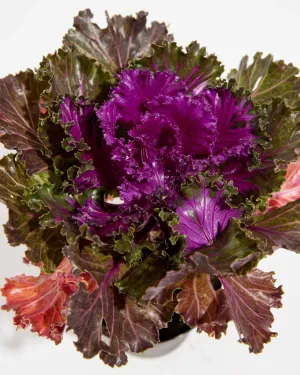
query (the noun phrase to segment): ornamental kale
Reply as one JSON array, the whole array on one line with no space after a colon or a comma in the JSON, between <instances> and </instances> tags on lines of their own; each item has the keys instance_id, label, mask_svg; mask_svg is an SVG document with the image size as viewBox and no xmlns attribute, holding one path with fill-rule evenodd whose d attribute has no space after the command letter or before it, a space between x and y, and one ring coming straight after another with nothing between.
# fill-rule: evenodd
<instances>
[{"instance_id":1,"label":"ornamental kale","mask_svg":"<svg viewBox=\"0 0 300 375\"><path fill-rule=\"evenodd\" d=\"M135 17L107 16L108 28L101 29L93 23L91 10L84 10L75 19L74 26L65 37L61 49L43 59L37 71L28 70L0 80L0 137L4 146L15 151L0 160L0 199L9 209L9 219L4 228L10 245L27 245L26 260L41 269L39 277L20 275L7 280L2 290L7 302L3 309L15 311L14 325L27 328L60 344L66 327L79 337L75 345L86 359L98 355L106 364L120 366L127 363L126 351L141 352L160 342L171 324L179 320L176 336L189 327L219 339L226 331L229 320L234 322L241 342L247 344L251 352L259 353L275 334L270 328L273 321L272 308L281 306L282 288L276 287L272 272L263 272L256 268L259 261L281 247L300 253L300 235L299 162L296 157L300 147L300 80L297 68L258 53L250 66L245 56L238 70L233 70L227 79L221 79L223 65L194 41L184 50L176 44L164 25L156 22L146 27L146 13L141 12Z\"/></svg>"}]
</instances>

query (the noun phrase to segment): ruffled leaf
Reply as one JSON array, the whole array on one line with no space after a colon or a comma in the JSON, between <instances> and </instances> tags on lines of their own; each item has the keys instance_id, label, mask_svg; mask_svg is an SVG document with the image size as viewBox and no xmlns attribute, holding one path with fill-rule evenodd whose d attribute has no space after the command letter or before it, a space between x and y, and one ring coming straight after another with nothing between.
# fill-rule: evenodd
<instances>
[{"instance_id":1,"label":"ruffled leaf","mask_svg":"<svg viewBox=\"0 0 300 375\"><path fill-rule=\"evenodd\" d=\"M141 59L137 60L135 64L152 69L155 71L160 71L169 70L175 72L185 83L188 91L194 90L195 93L200 92L203 87L209 84L213 85L223 72L224 68L223 67L214 54L208 55L205 47L200 47L197 42L192 42L188 47L187 45L185 53L181 47L174 42L170 43L163 43L163 45L152 44L150 53Z\"/></svg>"},{"instance_id":2,"label":"ruffled leaf","mask_svg":"<svg viewBox=\"0 0 300 375\"><path fill-rule=\"evenodd\" d=\"M186 264L183 264L180 270L172 270L167 272L164 278L163 277L156 286L148 288L143 298L144 300L151 301L157 304L161 305L165 305L169 302L173 300L173 295L175 290L179 289L183 289L185 284L186 280L192 280L194 276L197 277L197 274L215 274L216 272L215 268L210 265L206 256L198 252L190 256Z\"/></svg>"},{"instance_id":3,"label":"ruffled leaf","mask_svg":"<svg viewBox=\"0 0 300 375\"><path fill-rule=\"evenodd\" d=\"M68 242L71 243L75 243L80 233L76 225L76 221L74 220L73 215L77 207L77 204L74 198L70 194L58 192L55 184L44 184L34 190L34 192L26 194L26 201L30 208L42 214L39 220L39 223L42 228L55 228L58 226L62 226L61 232L65 235Z\"/></svg>"},{"instance_id":4,"label":"ruffled leaf","mask_svg":"<svg viewBox=\"0 0 300 375\"><path fill-rule=\"evenodd\" d=\"M66 132L69 136L64 140L64 146L66 150L73 150L77 151L75 154L81 164L74 182L79 190L82 191L93 188L97 188L102 185L108 186L111 188L116 188L119 178L117 167L111 157L111 148L105 143L95 111L94 105L89 104L82 98L78 101L73 101L68 94L60 101L60 116L61 122ZM111 173L112 169L116 172Z\"/></svg>"},{"instance_id":5,"label":"ruffled leaf","mask_svg":"<svg viewBox=\"0 0 300 375\"><path fill-rule=\"evenodd\" d=\"M14 76L10 75L0 80L0 139L6 148L16 150L21 161L26 163L26 168L30 174L40 172L46 170L48 166L41 153L43 146L37 134L38 123L40 115L40 96L43 91L48 88L48 84L44 81L40 81L37 77L30 69L25 72L21 72Z\"/></svg>"},{"instance_id":6,"label":"ruffled leaf","mask_svg":"<svg viewBox=\"0 0 300 375\"><path fill-rule=\"evenodd\" d=\"M131 269L125 274L123 278L115 283L121 293L125 294L138 300L143 296L147 288L157 284L161 279L164 276L167 265L167 257L160 254L158 251L152 253L139 265L135 268Z\"/></svg>"},{"instance_id":7,"label":"ruffled leaf","mask_svg":"<svg viewBox=\"0 0 300 375\"><path fill-rule=\"evenodd\" d=\"M273 272L268 273L255 269L246 276L234 277L225 277L219 278L223 285L226 298L224 315L227 316L227 320L233 320L240 336L240 341L248 345L250 352L259 353L263 350L264 344L269 342L271 338L276 336L277 334L269 330L274 320L274 318L271 312L271 308L278 308L282 306L281 301L281 297L283 293L281 287L275 288L274 283Z\"/></svg>"},{"instance_id":8,"label":"ruffled leaf","mask_svg":"<svg viewBox=\"0 0 300 375\"><path fill-rule=\"evenodd\" d=\"M73 217L81 226L83 225L89 228L90 232L98 236L99 238L104 240L109 237L119 233L126 233L132 223L134 223L140 217L134 210L130 211L125 209L123 204L113 204L105 202L101 202L96 199L98 197L92 196L86 200L86 201L82 207L78 209L78 213Z\"/></svg>"},{"instance_id":9,"label":"ruffled leaf","mask_svg":"<svg viewBox=\"0 0 300 375\"><path fill-rule=\"evenodd\" d=\"M298 76L299 70L291 64L285 64L282 60L274 61L272 55L269 55L262 59L262 53L257 53L252 64L248 65L248 56L246 56L242 59L238 70L232 70L228 76L229 79L234 78L237 82L238 87L243 87L252 92L251 96L254 101L259 104L267 104L271 103L273 97L280 97L287 100L288 103L293 107L299 107L300 103L299 88L300 90L300 77Z\"/></svg>"},{"instance_id":10,"label":"ruffled leaf","mask_svg":"<svg viewBox=\"0 0 300 375\"><path fill-rule=\"evenodd\" d=\"M177 296L178 304L176 308L176 312L180 314L183 318L186 324L187 324L191 327L196 327L207 312L211 304L216 304L216 294L210 281L210 275L198 273L195 273L188 276L184 281L182 285L182 289Z\"/></svg>"},{"instance_id":11,"label":"ruffled leaf","mask_svg":"<svg viewBox=\"0 0 300 375\"><path fill-rule=\"evenodd\" d=\"M300 126L300 119L299 112L293 112L282 99L273 99L272 103L266 110L266 117L263 123L263 128L270 139L269 140L271 147L264 150L261 156L262 163L265 168L270 164L275 165L277 172L281 170L286 170L288 164L297 158L297 155L300 151L300 138L299 134Z\"/></svg>"},{"instance_id":12,"label":"ruffled leaf","mask_svg":"<svg viewBox=\"0 0 300 375\"><path fill-rule=\"evenodd\" d=\"M161 313L165 309L158 309L154 306L149 305L140 305L123 295L118 293L116 289L107 285L109 278L107 278L100 287L92 293L88 294L86 288L82 283L77 294L72 298L70 314L68 318L68 328L73 329L79 340L75 344L78 350L82 352L85 358L91 358L98 354L104 362L112 367L117 366L119 367L127 363L127 357L125 353L129 349L134 352L141 352L153 346L159 340L158 329L166 326L166 322L163 321L164 318L170 319L170 315Z\"/></svg>"},{"instance_id":13,"label":"ruffled leaf","mask_svg":"<svg viewBox=\"0 0 300 375\"><path fill-rule=\"evenodd\" d=\"M26 328L31 325L31 331L48 338L59 344L62 339L71 295L76 292L79 282L84 280L83 276L75 277L72 273L72 264L65 258L53 274L48 275L43 273L36 277L21 275L10 279L6 279L7 282L1 291L7 302L2 308L8 311L13 310L15 311L14 323L20 328Z\"/></svg>"},{"instance_id":14,"label":"ruffled leaf","mask_svg":"<svg viewBox=\"0 0 300 375\"><path fill-rule=\"evenodd\" d=\"M254 130L257 123L255 114L253 114L253 103L244 96L240 98L232 93L228 88L219 88L217 89L207 89L203 90L203 96L211 108L211 110L217 121L216 127L217 133L214 140L213 150L210 159L214 165L219 165L230 159L237 160L251 156L251 150L254 146L255 142Z\"/></svg>"},{"instance_id":15,"label":"ruffled leaf","mask_svg":"<svg viewBox=\"0 0 300 375\"><path fill-rule=\"evenodd\" d=\"M93 15L89 9L80 12L74 20L74 25L75 29L70 29L64 40L65 45L75 45L79 51L88 57L94 59L112 74L126 67L129 60L133 60L141 56L148 51L151 44L166 38L167 36L167 30L165 24L161 24L157 22L153 22L150 28L146 28L146 21L147 13L143 12L138 12L136 18L131 16L123 17L118 15L111 18L107 15L107 28L101 29L92 22Z\"/></svg>"},{"instance_id":16,"label":"ruffled leaf","mask_svg":"<svg viewBox=\"0 0 300 375\"><path fill-rule=\"evenodd\" d=\"M9 208L9 221L3 226L9 242L13 246L17 246L21 244L25 244L29 247L26 253L26 257L35 264L43 262L43 269L47 272L52 272L61 261L63 256L62 249L65 244L65 240L59 230L42 229L38 221L40 217L45 211L38 213L30 210L25 201L24 194L26 190L34 188L35 180L29 178L24 166L20 162L16 161L15 155L9 155L0 160L0 200Z\"/></svg>"},{"instance_id":17,"label":"ruffled leaf","mask_svg":"<svg viewBox=\"0 0 300 375\"><path fill-rule=\"evenodd\" d=\"M256 215L253 220L253 224L247 226L247 230L251 232L251 236L260 242L260 248L265 251L270 253L279 248L283 248L300 253L300 224L299 220L300 210L300 198L294 201L289 203L282 207L260 215Z\"/></svg>"},{"instance_id":18,"label":"ruffled leaf","mask_svg":"<svg viewBox=\"0 0 300 375\"><path fill-rule=\"evenodd\" d=\"M87 99L94 101L101 104L109 91L110 86L115 82L109 73L103 71L102 67L93 59L91 59L82 54L74 47L70 46L59 50L52 55L50 54L45 57L40 65L38 73L42 76L46 74L51 76L50 83L52 87L43 93L43 105L49 104L57 99L60 95L65 96L66 94L77 97L83 96Z\"/></svg>"},{"instance_id":19,"label":"ruffled leaf","mask_svg":"<svg viewBox=\"0 0 300 375\"><path fill-rule=\"evenodd\" d=\"M290 202L292 202L300 198L300 157L298 160L289 164L286 174L284 183L282 185L279 192L273 193L272 198L269 199L268 204L268 208L271 209L278 208L283 206Z\"/></svg>"},{"instance_id":20,"label":"ruffled leaf","mask_svg":"<svg viewBox=\"0 0 300 375\"><path fill-rule=\"evenodd\" d=\"M111 255L104 255L104 254L92 249L90 246L79 247L78 243L73 245L67 245L64 249L64 253L68 258L77 268L83 272L88 271L94 278L100 285L104 280L106 276L113 266L113 259Z\"/></svg>"},{"instance_id":21,"label":"ruffled leaf","mask_svg":"<svg viewBox=\"0 0 300 375\"><path fill-rule=\"evenodd\" d=\"M229 226L227 230L222 233L212 245L201 248L201 253L207 257L210 264L215 270L215 274L220 275L245 274L257 265L258 261L264 256L263 252L259 250L256 241L252 238L248 238L244 231L240 229L237 222L233 221Z\"/></svg>"},{"instance_id":22,"label":"ruffled leaf","mask_svg":"<svg viewBox=\"0 0 300 375\"><path fill-rule=\"evenodd\" d=\"M282 99L274 98L271 104L263 107L262 111L264 117L261 121L261 126L268 139L268 143L259 152L259 157L260 165L254 168L250 166L247 159L239 161L233 160L224 168L224 172L228 180L232 179L234 184L245 191L252 192L256 197L261 196L268 196L273 192L278 191L285 178L285 172L287 167L290 162L296 159L300 148L300 136L299 138L300 122L299 113L291 110Z\"/></svg>"},{"instance_id":23,"label":"ruffled leaf","mask_svg":"<svg viewBox=\"0 0 300 375\"><path fill-rule=\"evenodd\" d=\"M141 120L147 109L147 104L154 98L160 95L164 97L175 96L180 93L185 91L184 85L174 73L168 72L159 72L154 74L149 70L143 70L136 69L132 70L123 70L119 76L121 82L112 90L109 101L104 104L97 113L103 129L104 136L108 144L112 145L116 143L118 138L126 138L128 131L134 128Z\"/></svg>"}]
</instances>

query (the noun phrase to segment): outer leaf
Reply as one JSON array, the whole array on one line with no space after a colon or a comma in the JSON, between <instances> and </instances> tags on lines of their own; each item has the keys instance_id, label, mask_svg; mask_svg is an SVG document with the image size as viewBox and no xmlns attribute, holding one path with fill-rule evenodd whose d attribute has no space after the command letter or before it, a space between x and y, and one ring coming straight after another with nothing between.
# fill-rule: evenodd
<instances>
[{"instance_id":1,"label":"outer leaf","mask_svg":"<svg viewBox=\"0 0 300 375\"><path fill-rule=\"evenodd\" d=\"M201 249L201 253L207 257L209 262L215 269L215 274L221 275L232 274L243 274L247 272L257 265L258 261L264 256L263 252L259 251L257 245L256 241L251 238L248 238L246 234L239 228L236 222L232 222L227 230L221 234L215 242L211 245Z\"/></svg>"},{"instance_id":2,"label":"outer leaf","mask_svg":"<svg viewBox=\"0 0 300 375\"><path fill-rule=\"evenodd\" d=\"M139 265L134 269L130 269L124 276L121 280L115 283L118 288L120 292L135 298L140 299L143 295L148 287L152 286L159 282L164 275L167 264L167 258L162 256L156 251L152 253Z\"/></svg>"},{"instance_id":3,"label":"outer leaf","mask_svg":"<svg viewBox=\"0 0 300 375\"><path fill-rule=\"evenodd\" d=\"M34 264L42 262L43 266L43 270L47 272L53 272L63 259L63 253L62 251L66 243L66 239L61 233L61 229L60 227L52 229L52 228L41 229L37 218L36 220L35 227L23 240L29 248L26 252L26 258Z\"/></svg>"},{"instance_id":4,"label":"outer leaf","mask_svg":"<svg viewBox=\"0 0 300 375\"><path fill-rule=\"evenodd\" d=\"M257 53L252 64L248 66L248 56L246 56L242 59L238 70L232 70L227 78L233 78L237 81L238 87L244 87L252 92L251 96L254 101L259 104L267 104L271 102L273 97L280 97L286 99L291 106L295 107L299 107L300 103L299 88L300 90L300 77L298 77L299 70L291 64L286 65L282 60L274 61L272 55L269 55L262 59L262 53Z\"/></svg>"},{"instance_id":5,"label":"outer leaf","mask_svg":"<svg viewBox=\"0 0 300 375\"><path fill-rule=\"evenodd\" d=\"M266 273L256 269L246 276L236 277L224 277L220 278L225 290L228 320L233 319L240 336L240 341L249 345L250 352L258 353L262 351L264 344L270 341L270 339L278 334L269 331L269 329L274 320L273 316L271 312L271 308L277 308L281 307L281 297L283 293L281 286L275 289L273 276L272 272Z\"/></svg>"},{"instance_id":6,"label":"outer leaf","mask_svg":"<svg viewBox=\"0 0 300 375\"><path fill-rule=\"evenodd\" d=\"M27 258L36 264L42 261L44 269L48 272L53 271L62 259L62 249L65 243L64 237L60 234L60 230L47 230L42 229L39 223L39 218L42 213L32 212L23 200L25 189L29 189L33 187L33 180L28 177L24 166L19 162L15 160L15 155L9 155L0 160L0 200L9 208L9 220L4 226L5 232L11 245L17 246L23 243L27 245L29 249L26 253Z\"/></svg>"},{"instance_id":7,"label":"outer leaf","mask_svg":"<svg viewBox=\"0 0 300 375\"><path fill-rule=\"evenodd\" d=\"M277 208L281 207L290 202L294 201L300 197L300 157L298 160L289 164L287 171L285 180L283 184L278 192L273 193L272 198L269 199L268 204L269 209Z\"/></svg>"},{"instance_id":8,"label":"outer leaf","mask_svg":"<svg viewBox=\"0 0 300 375\"><path fill-rule=\"evenodd\" d=\"M207 55L205 46L200 48L198 42L193 42L188 46L186 48L186 53L175 42L167 43L167 42L162 45L153 44L151 47L152 51L146 56L136 62L139 66L152 68L154 71L158 71L170 70L176 73L186 84L189 91L195 89L197 93L207 84L213 84L220 76L223 72L224 68L214 55Z\"/></svg>"},{"instance_id":9,"label":"outer leaf","mask_svg":"<svg viewBox=\"0 0 300 375\"><path fill-rule=\"evenodd\" d=\"M229 320L225 294L223 289L219 289L216 293L216 298L210 305L206 312L203 316L198 322L197 327L197 332L200 333L204 330L210 337L214 337L217 339L221 338L222 334L226 334L227 329L227 325Z\"/></svg>"},{"instance_id":10,"label":"outer leaf","mask_svg":"<svg viewBox=\"0 0 300 375\"><path fill-rule=\"evenodd\" d=\"M203 317L207 312L211 304L215 304L217 299L216 293L213 288L210 281L210 277L208 274L194 273L187 277L184 282L182 286L182 290L177 296L178 304L176 308L176 312L182 316L184 320L190 327L194 327L198 325Z\"/></svg>"},{"instance_id":11,"label":"outer leaf","mask_svg":"<svg viewBox=\"0 0 300 375\"><path fill-rule=\"evenodd\" d=\"M42 228L55 228L61 225L62 227L61 233L65 235L68 243L75 243L80 234L80 233L73 215L77 206L75 200L71 195L57 191L55 184L43 184L42 186L37 188L35 192L26 194L26 199L27 203L31 209L44 213L40 218L39 222Z\"/></svg>"},{"instance_id":12,"label":"outer leaf","mask_svg":"<svg viewBox=\"0 0 300 375\"><path fill-rule=\"evenodd\" d=\"M63 49L59 49L55 54L46 56L40 65L39 72L41 75L50 73L52 77L50 81L51 85L50 89L43 93L44 104L56 100L59 95L69 95L77 97L83 96L98 103L102 102L108 93L110 87L113 82L113 80L109 73L103 71L102 67L93 59L88 58L84 55L80 54L76 48L71 46Z\"/></svg>"},{"instance_id":13,"label":"outer leaf","mask_svg":"<svg viewBox=\"0 0 300 375\"><path fill-rule=\"evenodd\" d=\"M51 109L48 106L45 110L48 112L40 120L38 130L38 135L41 140L43 144L43 153L48 157L52 159L53 163L54 170L57 175L60 175L62 180L68 180L68 171L75 166L77 167L78 161L76 157L73 152L66 151L63 147L63 142L66 137L65 131L61 125L58 113L55 113L59 111L58 106L54 105Z\"/></svg>"},{"instance_id":14,"label":"outer leaf","mask_svg":"<svg viewBox=\"0 0 300 375\"><path fill-rule=\"evenodd\" d=\"M68 323L69 329L73 329L79 340L75 344L78 349L82 352L85 358L89 358L93 357L99 353L100 357L104 362L112 367L115 365L121 366L127 363L127 359L125 351L130 350L136 352L141 352L153 346L158 340L158 329L164 326L160 312L155 306L152 310L150 305L140 305L118 293L113 287L105 287L105 281L100 288L96 290L91 294L87 293L85 285L81 284L79 291L72 299L71 304L71 312L68 318ZM104 337L106 334L109 339L108 344ZM104 332L104 324L105 322L106 332Z\"/></svg>"},{"instance_id":15,"label":"outer leaf","mask_svg":"<svg viewBox=\"0 0 300 375\"><path fill-rule=\"evenodd\" d=\"M71 220L73 212L75 211L76 205L75 199L70 195L66 193L60 193L56 188L55 184L44 184L41 186L36 188L35 192L26 194L26 199L28 204L30 208L40 211L43 207L51 209L45 217L44 215L41 223L45 226L53 228L57 226L57 224L66 221Z\"/></svg>"},{"instance_id":16,"label":"outer leaf","mask_svg":"<svg viewBox=\"0 0 300 375\"><path fill-rule=\"evenodd\" d=\"M173 294L176 289L183 289L185 284L186 280L189 280L198 274L213 274L217 271L208 263L208 258L200 253L199 252L192 255L189 259L187 263L182 266L180 270L176 270L168 271L163 279L159 282L157 286L148 288L143 298L145 300L149 300L159 305L164 305L173 300Z\"/></svg>"},{"instance_id":17,"label":"outer leaf","mask_svg":"<svg viewBox=\"0 0 300 375\"><path fill-rule=\"evenodd\" d=\"M285 170L287 167L288 163L296 159L297 155L300 151L300 137L299 133L300 129L300 119L299 112L293 112L290 107L288 107L282 99L273 99L272 103L266 110L266 118L263 125L265 131L270 138L270 142L271 148L265 150L261 156L262 162L264 167L267 167L269 163L273 162L276 167L276 171Z\"/></svg>"},{"instance_id":18,"label":"outer leaf","mask_svg":"<svg viewBox=\"0 0 300 375\"><path fill-rule=\"evenodd\" d=\"M83 272L87 271L94 277L96 281L100 284L105 280L106 275L113 266L113 260L111 255L105 255L96 251L93 251L91 247L86 246L81 249L77 244L73 245L67 245L64 249L64 253L71 261L74 264Z\"/></svg>"},{"instance_id":19,"label":"outer leaf","mask_svg":"<svg viewBox=\"0 0 300 375\"><path fill-rule=\"evenodd\" d=\"M2 294L6 297L7 303L1 308L8 311L14 310L16 314L13 322L20 328L25 328L32 324L32 332L37 332L40 336L44 336L52 340L57 344L61 342L67 316L69 300L71 295L76 292L78 283L84 279L81 277L74 277L72 274L72 264L65 258L53 274L47 275L42 272L39 277L27 276L23 275L8 279L6 284L2 290Z\"/></svg>"},{"instance_id":20,"label":"outer leaf","mask_svg":"<svg viewBox=\"0 0 300 375\"><path fill-rule=\"evenodd\" d=\"M263 130L269 138L267 148L261 151L259 157L260 157L261 165L250 172L248 168L240 169L242 163L232 162L233 170L231 173L226 171L227 174L226 179L231 179L239 185L244 184L250 188L255 196L267 196L273 192L279 190L282 183L285 177L285 171L289 163L297 158L300 148L300 139L299 135L300 125L300 118L298 112L293 112L285 103L282 99L275 98L270 105L263 107L264 118L261 124ZM230 163L226 168L230 171ZM239 164L236 169L234 168L235 164Z\"/></svg>"},{"instance_id":21,"label":"outer leaf","mask_svg":"<svg viewBox=\"0 0 300 375\"><path fill-rule=\"evenodd\" d=\"M37 130L40 113L39 103L41 94L47 87L46 83L38 80L36 76L30 69L25 72L21 72L15 76L10 75L5 78L0 80L0 139L6 148L17 150L20 160L25 162L28 170L30 174L40 172L47 169L47 163L43 160L41 152L43 146L37 135Z\"/></svg>"},{"instance_id":22,"label":"outer leaf","mask_svg":"<svg viewBox=\"0 0 300 375\"><path fill-rule=\"evenodd\" d=\"M293 202L291 202L282 207L264 214L255 216L253 224L249 225L247 228L251 233L252 238L261 241L260 247L264 250L271 253L274 250L282 247L300 253L300 223L299 219L300 215L300 199L298 199Z\"/></svg>"},{"instance_id":23,"label":"outer leaf","mask_svg":"<svg viewBox=\"0 0 300 375\"><path fill-rule=\"evenodd\" d=\"M115 16L111 18L107 15L108 28L100 29L96 24L92 23L93 15L89 9L80 12L74 20L74 24L75 30L71 29L65 37L63 42L67 45L75 45L78 50L90 58L94 59L106 69L113 74L127 66L128 61L141 56L148 51L151 44L167 37L167 30L164 24L153 22L150 28L146 29L146 21L147 13L143 12L137 13L137 18L129 16L124 18L120 16Z\"/></svg>"}]
</instances>

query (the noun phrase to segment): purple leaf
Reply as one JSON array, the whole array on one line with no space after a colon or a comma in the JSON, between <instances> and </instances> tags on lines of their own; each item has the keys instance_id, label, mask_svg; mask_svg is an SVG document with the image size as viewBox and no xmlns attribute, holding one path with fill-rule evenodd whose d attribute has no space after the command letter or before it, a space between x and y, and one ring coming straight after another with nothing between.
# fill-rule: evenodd
<instances>
[{"instance_id":1,"label":"purple leaf","mask_svg":"<svg viewBox=\"0 0 300 375\"><path fill-rule=\"evenodd\" d=\"M118 173L110 155L111 150L104 140L95 111L95 105L87 104L82 97L78 102L73 101L69 96L65 96L60 103L61 115L61 121L70 135L67 140L68 147L76 149L80 151L80 161L84 164L92 163L94 169L85 171L77 176L75 182L79 190L83 191L89 188L96 188L104 185L116 188L118 179ZM110 173L113 169L116 173Z\"/></svg>"},{"instance_id":2,"label":"purple leaf","mask_svg":"<svg viewBox=\"0 0 300 375\"><path fill-rule=\"evenodd\" d=\"M240 342L249 345L250 352L259 353L263 350L264 344L270 341L272 337L278 335L269 330L274 320L274 318L271 312L271 308L278 308L282 306L281 301L281 297L283 293L281 286L277 288L274 285L273 272L266 273L256 269L244 276L223 277L219 278L223 285L226 297L227 320L233 320L240 336Z\"/></svg>"},{"instance_id":3,"label":"purple leaf","mask_svg":"<svg viewBox=\"0 0 300 375\"><path fill-rule=\"evenodd\" d=\"M200 248L205 245L209 245L213 243L218 234L222 233L227 226L231 218L240 216L240 210L231 208L225 203L222 190L213 191L202 182L202 184L196 183L184 187L182 191L183 197L177 206L176 212L179 217L179 223L175 228L182 234L186 236L187 245L186 248L187 253L189 253Z\"/></svg>"}]
</instances>

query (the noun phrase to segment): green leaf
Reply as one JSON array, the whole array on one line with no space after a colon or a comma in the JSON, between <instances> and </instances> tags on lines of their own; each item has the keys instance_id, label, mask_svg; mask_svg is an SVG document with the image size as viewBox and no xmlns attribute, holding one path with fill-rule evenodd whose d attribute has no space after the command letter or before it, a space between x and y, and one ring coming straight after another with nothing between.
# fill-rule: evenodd
<instances>
[{"instance_id":1,"label":"green leaf","mask_svg":"<svg viewBox=\"0 0 300 375\"><path fill-rule=\"evenodd\" d=\"M104 72L102 68L95 60L83 55L73 46L60 49L52 55L50 54L43 59L38 72L41 76L48 75L51 77L50 81L51 87L42 94L44 104L49 104L57 99L59 95L66 95L66 94L77 97L83 96L87 99L100 103L105 99L114 80L108 72Z\"/></svg>"},{"instance_id":2,"label":"green leaf","mask_svg":"<svg viewBox=\"0 0 300 375\"><path fill-rule=\"evenodd\" d=\"M6 148L16 150L21 161L26 163L26 168L30 174L37 173L46 170L48 166L41 153L43 146L37 134L38 123L40 115L40 108L39 106L41 93L48 87L48 83L39 80L35 74L30 69L25 72L19 72L16 76L10 75L0 80L0 140Z\"/></svg>"},{"instance_id":3,"label":"green leaf","mask_svg":"<svg viewBox=\"0 0 300 375\"><path fill-rule=\"evenodd\" d=\"M38 135L40 139L43 144L43 152L45 156L52 159L53 164L53 168L56 174L61 177L61 179L65 181L66 184L69 179L71 170L77 170L79 167L79 163L77 158L73 151L71 152L66 151L63 146L63 142L66 138L66 134L64 129L61 124L59 116L59 110L58 105L53 105L51 109L48 106L47 110L47 114L43 116L40 120L38 130Z\"/></svg>"},{"instance_id":4,"label":"green leaf","mask_svg":"<svg viewBox=\"0 0 300 375\"><path fill-rule=\"evenodd\" d=\"M285 178L286 170L289 163L297 158L300 151L300 119L299 112L293 111L286 104L284 100L275 97L270 104L261 108L263 115L261 122L261 128L268 139L268 143L260 154L260 166L253 169L253 171L248 173L245 178L256 188L254 193L256 195L268 197L272 193L279 190Z\"/></svg>"},{"instance_id":5,"label":"green leaf","mask_svg":"<svg viewBox=\"0 0 300 375\"><path fill-rule=\"evenodd\" d=\"M121 293L123 293L138 300L143 296L147 288L151 286L156 285L164 275L167 267L167 257L162 256L159 251L155 251L148 256L145 260L136 267L132 269L132 268L125 274L123 278L115 283Z\"/></svg>"},{"instance_id":6,"label":"green leaf","mask_svg":"<svg viewBox=\"0 0 300 375\"><path fill-rule=\"evenodd\" d=\"M259 260L264 256L263 252L258 250L256 241L246 235L244 231L239 228L238 223L233 219L229 226L217 239L212 245L203 248L199 251L208 258L209 263L215 270L214 274L221 275L244 274L246 273L256 266Z\"/></svg>"},{"instance_id":7,"label":"green leaf","mask_svg":"<svg viewBox=\"0 0 300 375\"><path fill-rule=\"evenodd\" d=\"M250 237L260 242L260 247L264 252L271 253L276 249L283 248L300 253L300 199L289 203L282 207L263 214L254 216L253 223L247 226L246 227L246 234Z\"/></svg>"},{"instance_id":8,"label":"green leaf","mask_svg":"<svg viewBox=\"0 0 300 375\"><path fill-rule=\"evenodd\" d=\"M62 234L66 236L68 243L75 243L77 240L80 234L77 223L74 220L72 216L75 210L75 199L69 194L58 191L56 185L48 183L36 188L34 192L25 193L26 202L31 209L38 212L42 210L45 212L40 218L39 222L42 228L55 228L59 225L62 225Z\"/></svg>"},{"instance_id":9,"label":"green leaf","mask_svg":"<svg viewBox=\"0 0 300 375\"><path fill-rule=\"evenodd\" d=\"M267 104L271 103L273 97L280 97L287 100L288 104L293 107L299 107L300 103L300 98L299 94L300 86L300 77L298 77L299 70L291 64L285 64L282 60L274 61L272 55L269 55L262 59L262 53L258 52L254 57L253 63L248 66L248 56L246 56L242 59L238 70L234 69L228 74L228 79L233 78L237 81L237 86L245 88L252 92L251 96L254 101L259 104Z\"/></svg>"},{"instance_id":10,"label":"green leaf","mask_svg":"<svg viewBox=\"0 0 300 375\"><path fill-rule=\"evenodd\" d=\"M224 70L224 68L214 54L208 55L205 47L200 47L197 42L193 42L188 46L186 48L186 52L174 42L170 43L166 42L161 45L153 44L151 47L151 53L136 61L136 65L143 67L151 68L155 71L163 71L168 69L176 73L179 77L185 81L189 90L191 90L204 84L212 85L220 77Z\"/></svg>"},{"instance_id":11,"label":"green leaf","mask_svg":"<svg viewBox=\"0 0 300 375\"><path fill-rule=\"evenodd\" d=\"M3 226L9 242L13 246L17 246L21 244L25 244L29 247L25 254L29 260L36 264L43 261L43 269L47 272L52 272L59 264L63 257L62 249L65 245L65 238L60 234L60 229L52 230L42 229L39 223L39 217L45 212L37 213L31 211L25 202L23 195L27 189L32 189L35 183L40 183L44 180L39 181L37 176L29 178L25 168L21 163L17 161L15 155L8 155L0 160L0 200L9 208L9 221Z\"/></svg>"},{"instance_id":12,"label":"green leaf","mask_svg":"<svg viewBox=\"0 0 300 375\"><path fill-rule=\"evenodd\" d=\"M104 280L106 275L113 266L113 259L111 255L105 255L105 254L92 249L90 246L85 246L82 248L79 247L78 243L73 245L67 245L64 249L64 253L74 265L84 272L85 271L89 272L95 279L100 285Z\"/></svg>"},{"instance_id":13,"label":"green leaf","mask_svg":"<svg viewBox=\"0 0 300 375\"><path fill-rule=\"evenodd\" d=\"M271 147L264 150L263 154L261 156L262 163L264 168L271 163L276 167L275 172L287 169L288 164L292 161L296 160L300 152L300 113L292 111L290 107L286 105L285 101L276 97L269 106L265 108L265 118L262 123L263 130L264 130L269 138L269 143Z\"/></svg>"},{"instance_id":14,"label":"green leaf","mask_svg":"<svg viewBox=\"0 0 300 375\"><path fill-rule=\"evenodd\" d=\"M41 229L38 223L36 227L23 241L28 245L29 248L26 252L26 258L34 264L43 263L43 270L48 273L53 273L59 264L60 264L64 257L63 253L63 249L66 244L65 237L61 233L61 228L59 227L52 229Z\"/></svg>"},{"instance_id":15,"label":"green leaf","mask_svg":"<svg viewBox=\"0 0 300 375\"><path fill-rule=\"evenodd\" d=\"M74 20L74 25L75 29L70 29L64 39L64 44L70 46L75 45L80 53L85 54L89 59L94 59L113 75L120 70L126 68L128 61L140 57L149 50L150 45L167 37L167 30L165 24L161 24L157 22L153 22L150 28L146 28L146 21L147 13L143 12L138 12L136 18L131 16L123 17L118 15L111 18L107 15L107 20L108 26L104 29L100 29L97 25L92 22L93 15L89 9L80 12Z\"/></svg>"}]
</instances>

